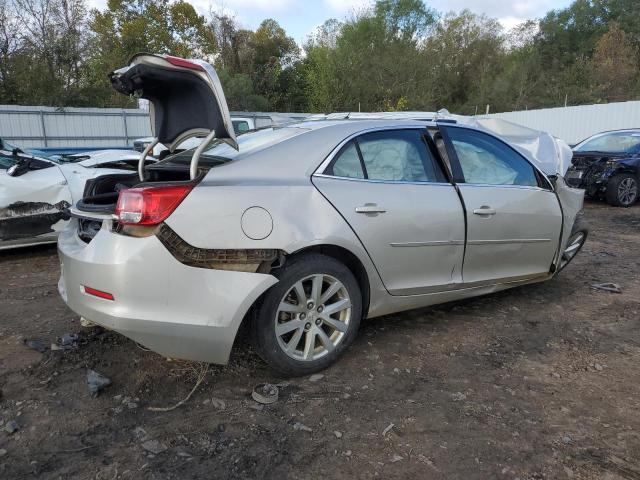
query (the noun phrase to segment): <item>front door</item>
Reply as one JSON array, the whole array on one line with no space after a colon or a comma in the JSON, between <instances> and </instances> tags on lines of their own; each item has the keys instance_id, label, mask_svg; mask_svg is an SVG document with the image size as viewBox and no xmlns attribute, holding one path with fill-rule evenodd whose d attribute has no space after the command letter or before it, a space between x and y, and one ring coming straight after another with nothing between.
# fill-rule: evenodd
<instances>
[{"instance_id":1,"label":"front door","mask_svg":"<svg viewBox=\"0 0 640 480\"><path fill-rule=\"evenodd\" d=\"M343 216L360 239L373 261L388 291L394 295L410 295L437 291L460 281L465 236L464 215L459 198L452 184L447 182L424 136L426 132L418 128L380 131L364 134L346 143L323 172L313 176L313 183Z\"/></svg>"},{"instance_id":2,"label":"front door","mask_svg":"<svg viewBox=\"0 0 640 480\"><path fill-rule=\"evenodd\" d=\"M520 154L497 138L479 131L460 127L440 127L446 139L455 177L465 205L467 220L467 240L463 271L464 284L485 283L543 275L549 273L559 242L562 225L562 212L557 198L548 180L540 173Z\"/></svg>"}]
</instances>

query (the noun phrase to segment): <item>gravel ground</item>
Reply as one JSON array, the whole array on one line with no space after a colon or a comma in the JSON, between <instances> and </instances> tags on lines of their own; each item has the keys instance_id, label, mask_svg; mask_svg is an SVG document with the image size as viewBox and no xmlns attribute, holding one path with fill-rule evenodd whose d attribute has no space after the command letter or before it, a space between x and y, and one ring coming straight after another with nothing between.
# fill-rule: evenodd
<instances>
[{"instance_id":1,"label":"gravel ground","mask_svg":"<svg viewBox=\"0 0 640 480\"><path fill-rule=\"evenodd\" d=\"M640 479L640 275L640 206L622 210L592 202L586 208L592 231L588 243L573 264L554 280L463 302L398 314L364 322L357 342L338 363L318 376L294 379L279 378L244 344L237 345L229 366L210 366L168 361L115 333L80 326L78 317L64 306L57 293L58 261L53 246L0 253L0 478L190 479L201 478L290 478L553 479ZM253 386L265 382L279 384L280 400L264 408L250 398ZM40 340L48 349L61 335L78 333L73 349L39 352L25 346L24 340ZM85 381L90 368L113 380L97 397L91 397ZM151 411L148 407L170 407L187 396L200 376L203 381L186 403L171 411ZM622 286L621 294L593 290L591 284L614 281Z\"/></svg>"}]
</instances>

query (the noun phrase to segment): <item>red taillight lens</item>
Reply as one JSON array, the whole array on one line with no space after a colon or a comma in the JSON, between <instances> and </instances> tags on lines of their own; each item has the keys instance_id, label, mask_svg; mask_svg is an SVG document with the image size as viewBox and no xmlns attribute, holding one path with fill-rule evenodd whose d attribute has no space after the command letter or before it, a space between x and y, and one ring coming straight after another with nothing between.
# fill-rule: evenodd
<instances>
[{"instance_id":1,"label":"red taillight lens","mask_svg":"<svg viewBox=\"0 0 640 480\"><path fill-rule=\"evenodd\" d=\"M178 57L167 55L163 57L172 65L193 70L204 71L203 67L197 63Z\"/></svg>"},{"instance_id":2,"label":"red taillight lens","mask_svg":"<svg viewBox=\"0 0 640 480\"><path fill-rule=\"evenodd\" d=\"M120 191L115 213L120 223L126 225L155 225L160 223L166 219L184 199L192 189L193 185L170 186L137 188L127 189Z\"/></svg>"}]
</instances>

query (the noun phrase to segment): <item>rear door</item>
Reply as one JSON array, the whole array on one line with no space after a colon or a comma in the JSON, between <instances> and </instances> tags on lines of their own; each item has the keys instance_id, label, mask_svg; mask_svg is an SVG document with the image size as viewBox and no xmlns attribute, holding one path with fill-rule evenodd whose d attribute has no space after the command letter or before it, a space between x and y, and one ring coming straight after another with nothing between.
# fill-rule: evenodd
<instances>
[{"instance_id":1,"label":"rear door","mask_svg":"<svg viewBox=\"0 0 640 480\"><path fill-rule=\"evenodd\" d=\"M465 284L490 283L546 274L550 270L559 242L562 225L562 212L557 198L548 180L531 165L524 157L498 138L476 130L460 127L440 126L445 139L454 175L466 208L467 226L467 239L463 270L463 280Z\"/></svg>"},{"instance_id":2,"label":"rear door","mask_svg":"<svg viewBox=\"0 0 640 480\"><path fill-rule=\"evenodd\" d=\"M388 291L394 295L408 295L426 293L441 290L461 281L461 271L464 248L464 213L455 189L445 178L424 130L420 129L396 129L365 133L345 143L322 172L313 176L313 182L348 222L369 253Z\"/></svg>"}]
</instances>

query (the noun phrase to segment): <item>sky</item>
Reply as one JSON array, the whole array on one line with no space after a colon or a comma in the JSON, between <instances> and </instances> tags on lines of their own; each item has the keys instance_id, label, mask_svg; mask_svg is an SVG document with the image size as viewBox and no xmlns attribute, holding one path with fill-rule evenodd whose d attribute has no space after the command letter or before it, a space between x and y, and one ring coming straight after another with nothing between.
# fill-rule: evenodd
<instances>
[{"instance_id":1,"label":"sky","mask_svg":"<svg viewBox=\"0 0 640 480\"><path fill-rule=\"evenodd\" d=\"M373 2L370 0L186 0L194 5L200 13L207 13L210 9L232 13L244 28L256 29L264 18L274 18L299 44L303 44L311 32L329 18L341 19L351 14L354 10L365 8ZM567 7L572 0L426 0L426 4L440 12L457 11L467 8L475 13L482 14L498 19L507 30L525 20L542 17L549 10ZM88 0L89 5L100 9L105 7L107 0Z\"/></svg>"}]
</instances>

